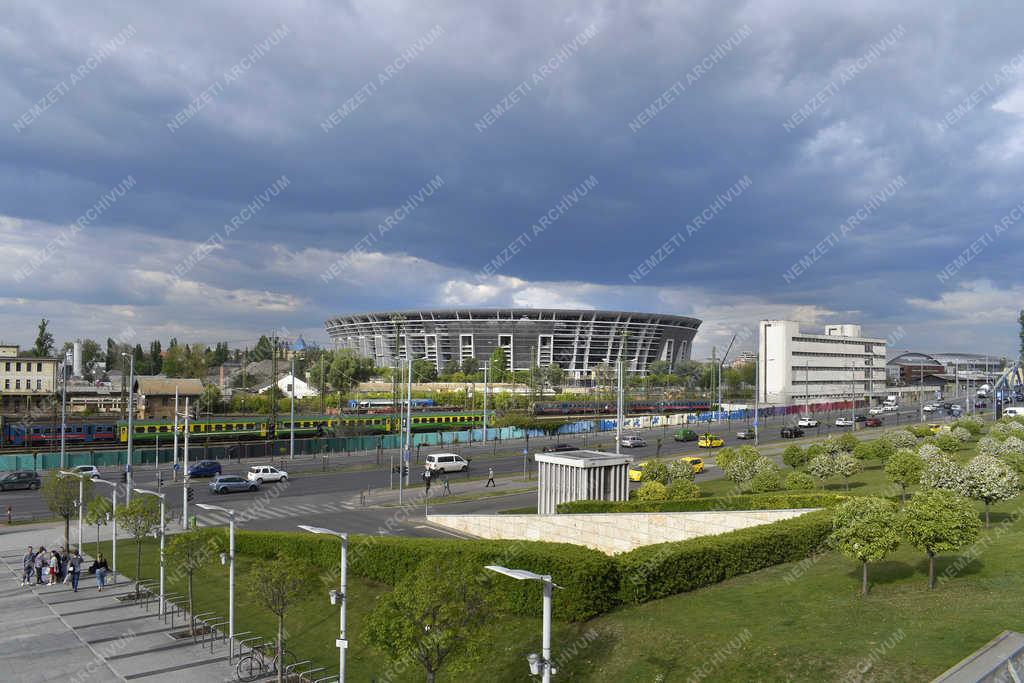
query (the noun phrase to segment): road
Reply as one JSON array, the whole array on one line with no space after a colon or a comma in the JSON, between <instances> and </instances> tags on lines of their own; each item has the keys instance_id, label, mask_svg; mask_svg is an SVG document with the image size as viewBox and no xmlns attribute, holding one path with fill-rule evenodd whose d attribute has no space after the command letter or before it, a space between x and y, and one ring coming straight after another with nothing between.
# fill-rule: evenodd
<instances>
[{"instance_id":1,"label":"road","mask_svg":"<svg viewBox=\"0 0 1024 683\"><path fill-rule=\"evenodd\" d=\"M245 516L244 528L270 530L294 529L298 523L344 528L354 533L398 533L417 536L447 534L424 524L419 460L428 453L446 451L459 453L473 462L470 473L450 476L453 494L482 493L488 467L493 469L503 488L520 489L533 485L524 477L524 463L532 480L531 458L524 457L523 449L532 454L554 443L567 443L579 447L614 452L614 431L597 434L566 435L519 440L423 449L413 463L411 489L405 497L409 508L385 507L380 503L397 504L386 492L399 484L397 474L392 475L389 464L399 462L396 451L386 451L378 458L377 454L314 456L297 456L294 461L269 460L221 461L224 474L244 474L250 465L271 462L290 472L288 484L267 484L258 492L218 496L209 491L205 478L191 481L195 496L188 513L200 515L200 523L219 524L227 518L201 511L193 503L200 502L234 507ZM628 431L643 436L647 445L621 451L637 460L658 456L658 438L662 441L660 456L703 455L708 469L701 480L715 479L722 474L714 465L713 454L691 442L679 443L672 439L673 428L659 428ZM514 495L444 505L445 512L483 512L529 506L535 501L535 493L518 493ZM11 505L16 520L49 516L39 492L11 491L0 493L0 511ZM182 511L182 484L170 481L171 473L165 463L161 472L169 517L179 519ZM748 426L746 422L725 421L709 426L701 425L690 426L699 433L707 430L722 436L728 446L754 443L735 439L735 432ZM807 429L805 437L792 442L805 443L809 437L847 432L849 427L833 427L834 418L849 415L847 411L816 415L821 426ZM760 444L778 443L780 427L794 423L797 416L769 418L760 428ZM151 466L136 466L133 486L156 490L158 471ZM910 408L882 416L885 427L919 421L919 410ZM121 473L111 470L102 473L107 481L119 481ZM361 504L360 495L369 492L368 505ZM108 496L109 486L96 488ZM123 500L123 485L118 498Z\"/></svg>"}]
</instances>

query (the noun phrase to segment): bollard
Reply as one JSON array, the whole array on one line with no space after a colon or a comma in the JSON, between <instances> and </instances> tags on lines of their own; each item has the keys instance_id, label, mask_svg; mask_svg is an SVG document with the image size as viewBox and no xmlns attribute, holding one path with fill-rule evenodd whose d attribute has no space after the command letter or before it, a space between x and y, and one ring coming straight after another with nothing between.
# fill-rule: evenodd
<instances>
[{"instance_id":1,"label":"bollard","mask_svg":"<svg viewBox=\"0 0 1024 683\"><path fill-rule=\"evenodd\" d=\"M11 505L7 505L6 509L7 521L8 525L12 525L12 515L13 511Z\"/></svg>"}]
</instances>

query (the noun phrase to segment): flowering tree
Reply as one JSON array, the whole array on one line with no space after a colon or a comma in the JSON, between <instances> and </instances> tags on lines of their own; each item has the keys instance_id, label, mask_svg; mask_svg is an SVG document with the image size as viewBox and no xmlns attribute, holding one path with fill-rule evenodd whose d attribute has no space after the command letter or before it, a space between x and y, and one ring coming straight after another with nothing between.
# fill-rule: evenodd
<instances>
[{"instance_id":1,"label":"flowering tree","mask_svg":"<svg viewBox=\"0 0 1024 683\"><path fill-rule=\"evenodd\" d=\"M920 456L911 449L899 449L885 464L885 474L887 479L901 486L901 504L906 502L906 492L909 486L918 484L924 467L924 462Z\"/></svg>"},{"instance_id":2,"label":"flowering tree","mask_svg":"<svg viewBox=\"0 0 1024 683\"><path fill-rule=\"evenodd\" d=\"M943 451L936 445L932 443L923 443L917 450L918 455L924 460L927 461L932 458L943 455Z\"/></svg>"},{"instance_id":3,"label":"flowering tree","mask_svg":"<svg viewBox=\"0 0 1024 683\"><path fill-rule=\"evenodd\" d=\"M889 553L898 547L900 539L897 529L896 506L891 502L882 498L856 497L845 502L836 508L833 519L833 530L828 539L830 545L848 557L860 561L862 565L862 583L861 594L866 595L868 591L868 562L882 560Z\"/></svg>"},{"instance_id":4,"label":"flowering tree","mask_svg":"<svg viewBox=\"0 0 1024 683\"><path fill-rule=\"evenodd\" d=\"M963 479L963 469L947 455L938 455L925 460L925 468L921 475L920 482L923 488L945 490L957 492L962 491Z\"/></svg>"},{"instance_id":5,"label":"flowering tree","mask_svg":"<svg viewBox=\"0 0 1024 683\"><path fill-rule=\"evenodd\" d=\"M967 429L960 426L955 426L951 431L952 436L962 443L966 443L970 441L972 437L972 433Z\"/></svg>"},{"instance_id":6,"label":"flowering tree","mask_svg":"<svg viewBox=\"0 0 1024 683\"><path fill-rule=\"evenodd\" d=\"M884 438L891 443L893 447L897 449L902 448L914 448L917 444L917 438L912 434L904 430L898 430L887 434Z\"/></svg>"},{"instance_id":7,"label":"flowering tree","mask_svg":"<svg viewBox=\"0 0 1024 683\"><path fill-rule=\"evenodd\" d=\"M979 439L977 446L977 451L979 455L995 457L1001 455L1001 442L993 438L987 436Z\"/></svg>"},{"instance_id":8,"label":"flowering tree","mask_svg":"<svg viewBox=\"0 0 1024 683\"><path fill-rule=\"evenodd\" d=\"M730 458L723 465L720 459L716 458L716 462L721 466L727 478L742 486L753 479L758 473L770 469L774 469L774 464L753 448L742 447L735 450Z\"/></svg>"},{"instance_id":9,"label":"flowering tree","mask_svg":"<svg viewBox=\"0 0 1024 683\"><path fill-rule=\"evenodd\" d=\"M835 473L843 477L845 490L849 491L849 477L861 471L862 467L862 463L847 452L841 452L833 456Z\"/></svg>"},{"instance_id":10,"label":"flowering tree","mask_svg":"<svg viewBox=\"0 0 1024 683\"><path fill-rule=\"evenodd\" d=\"M807 465L807 472L821 480L822 487L824 487L824 481L836 474L835 461L833 457L826 454L821 454L811 459Z\"/></svg>"},{"instance_id":11,"label":"flowering tree","mask_svg":"<svg viewBox=\"0 0 1024 683\"><path fill-rule=\"evenodd\" d=\"M971 460L963 470L963 478L961 491L964 496L981 501L985 504L985 528L990 527L989 507L991 503L1013 498L1018 495L1020 488L1020 481L1016 472L1000 460L990 456L977 456Z\"/></svg>"},{"instance_id":12,"label":"flowering tree","mask_svg":"<svg viewBox=\"0 0 1024 683\"><path fill-rule=\"evenodd\" d=\"M916 494L904 507L898 517L898 529L912 545L926 552L928 559L928 577L929 589L935 589L934 557L936 553L954 551L974 541L980 530L980 522L971 502L951 491L934 490Z\"/></svg>"},{"instance_id":13,"label":"flowering tree","mask_svg":"<svg viewBox=\"0 0 1024 683\"><path fill-rule=\"evenodd\" d=\"M1017 457L1024 456L1024 440L1015 436L1008 436L1002 443L999 450L999 455L1006 457Z\"/></svg>"}]
</instances>

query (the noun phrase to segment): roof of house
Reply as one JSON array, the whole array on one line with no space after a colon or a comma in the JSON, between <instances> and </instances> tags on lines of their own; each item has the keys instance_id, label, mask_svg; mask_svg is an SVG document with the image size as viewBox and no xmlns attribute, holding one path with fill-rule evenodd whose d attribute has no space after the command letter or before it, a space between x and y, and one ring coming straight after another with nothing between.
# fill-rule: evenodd
<instances>
[{"instance_id":1,"label":"roof of house","mask_svg":"<svg viewBox=\"0 0 1024 683\"><path fill-rule=\"evenodd\" d=\"M170 378L159 376L142 376L135 379L134 392L143 395L174 395L176 388L180 396L197 396L203 394L203 386L201 380L190 378Z\"/></svg>"}]
</instances>

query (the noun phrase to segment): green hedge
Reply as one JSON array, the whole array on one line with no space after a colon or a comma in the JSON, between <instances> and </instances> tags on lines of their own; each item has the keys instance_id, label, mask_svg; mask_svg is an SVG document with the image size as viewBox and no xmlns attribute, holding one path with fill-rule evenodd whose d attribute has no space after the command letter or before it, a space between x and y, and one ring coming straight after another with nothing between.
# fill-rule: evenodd
<instances>
[{"instance_id":1,"label":"green hedge","mask_svg":"<svg viewBox=\"0 0 1024 683\"><path fill-rule=\"evenodd\" d=\"M425 559L434 556L460 556L480 568L481 575L500 581L499 606L514 613L539 616L542 604L540 582L507 580L484 569L484 565L497 564L551 575L555 583L564 588L555 593L553 609L560 618L570 621L579 621L604 613L618 604L619 580L616 560L601 552L570 544L524 541L439 539L354 535L349 537L348 570L354 575L393 586ZM336 582L340 556L339 541L334 538L289 532L255 532L241 531L236 533L236 549L239 554L261 558L271 558L282 552L288 556L303 557L322 569Z\"/></svg>"},{"instance_id":2,"label":"green hedge","mask_svg":"<svg viewBox=\"0 0 1024 683\"><path fill-rule=\"evenodd\" d=\"M825 508L833 507L845 500L847 496L831 493L779 493L775 494L742 495L723 497L713 497L671 501L642 501L634 500L617 502L585 500L558 504L557 511L562 514L642 512L674 512L752 510Z\"/></svg>"},{"instance_id":3,"label":"green hedge","mask_svg":"<svg viewBox=\"0 0 1024 683\"><path fill-rule=\"evenodd\" d=\"M805 558L817 551L832 529L832 511L822 510L779 522L686 541L646 546L617 557L621 579L620 599L627 603L641 603L715 584L734 576Z\"/></svg>"}]
</instances>

